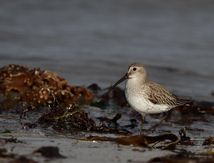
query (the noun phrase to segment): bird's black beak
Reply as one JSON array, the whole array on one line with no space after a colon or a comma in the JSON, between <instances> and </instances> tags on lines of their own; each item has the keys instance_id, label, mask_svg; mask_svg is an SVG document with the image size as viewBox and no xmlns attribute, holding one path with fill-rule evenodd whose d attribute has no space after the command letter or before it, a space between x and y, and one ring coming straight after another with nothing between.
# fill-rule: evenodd
<instances>
[{"instance_id":1,"label":"bird's black beak","mask_svg":"<svg viewBox=\"0 0 214 163\"><path fill-rule=\"evenodd\" d=\"M128 79L128 74L126 73L125 75L112 86L111 89L115 88L116 86L125 80Z\"/></svg>"}]
</instances>

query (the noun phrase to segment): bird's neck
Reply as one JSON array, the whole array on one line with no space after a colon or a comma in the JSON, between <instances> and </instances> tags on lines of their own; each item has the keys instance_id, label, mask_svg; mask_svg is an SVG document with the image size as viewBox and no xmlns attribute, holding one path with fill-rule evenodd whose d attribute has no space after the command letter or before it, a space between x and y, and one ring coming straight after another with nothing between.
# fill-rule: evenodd
<instances>
[{"instance_id":1,"label":"bird's neck","mask_svg":"<svg viewBox=\"0 0 214 163\"><path fill-rule=\"evenodd\" d=\"M141 88L145 85L146 81L145 79L133 78L129 79L128 79L126 83L126 88L131 89L137 89Z\"/></svg>"}]
</instances>

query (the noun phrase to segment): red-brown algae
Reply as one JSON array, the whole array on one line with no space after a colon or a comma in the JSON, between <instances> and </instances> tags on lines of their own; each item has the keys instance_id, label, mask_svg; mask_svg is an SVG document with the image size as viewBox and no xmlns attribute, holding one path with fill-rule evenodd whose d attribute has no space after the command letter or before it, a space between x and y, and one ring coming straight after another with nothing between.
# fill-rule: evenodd
<instances>
[{"instance_id":1,"label":"red-brown algae","mask_svg":"<svg viewBox=\"0 0 214 163\"><path fill-rule=\"evenodd\" d=\"M88 90L86 88L74 86L69 85L66 80L51 72L45 70L45 71L38 69L29 69L25 67L18 65L8 65L0 69L0 93L6 96L6 98L10 98L10 95L16 93L18 101L24 102L35 107L43 105L44 106L55 102L55 100L58 100L66 105L75 104L75 103L82 104L88 104L92 101L93 97L92 93ZM12 101L13 99L9 99ZM10 108L5 108L8 109Z\"/></svg>"}]
</instances>

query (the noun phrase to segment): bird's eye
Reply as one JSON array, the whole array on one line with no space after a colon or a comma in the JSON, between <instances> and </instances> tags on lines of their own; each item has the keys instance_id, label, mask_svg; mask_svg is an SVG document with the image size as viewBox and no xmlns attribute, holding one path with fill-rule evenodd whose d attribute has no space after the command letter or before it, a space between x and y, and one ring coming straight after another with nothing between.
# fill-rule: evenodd
<instances>
[{"instance_id":1,"label":"bird's eye","mask_svg":"<svg viewBox=\"0 0 214 163\"><path fill-rule=\"evenodd\" d=\"M133 70L134 71L136 71L138 69L134 67Z\"/></svg>"}]
</instances>

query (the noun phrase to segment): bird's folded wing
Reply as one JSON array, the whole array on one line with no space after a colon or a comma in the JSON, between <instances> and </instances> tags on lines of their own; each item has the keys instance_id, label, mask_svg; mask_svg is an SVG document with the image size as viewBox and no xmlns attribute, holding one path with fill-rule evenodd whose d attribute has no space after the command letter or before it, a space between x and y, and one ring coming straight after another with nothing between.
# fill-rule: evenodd
<instances>
[{"instance_id":1,"label":"bird's folded wing","mask_svg":"<svg viewBox=\"0 0 214 163\"><path fill-rule=\"evenodd\" d=\"M149 84L149 88L150 90L148 95L148 99L151 100L149 101L155 104L164 104L172 106L175 106L184 105L187 101L183 99L181 99L176 96L172 94L167 90L160 85L156 83L150 82Z\"/></svg>"}]
</instances>

